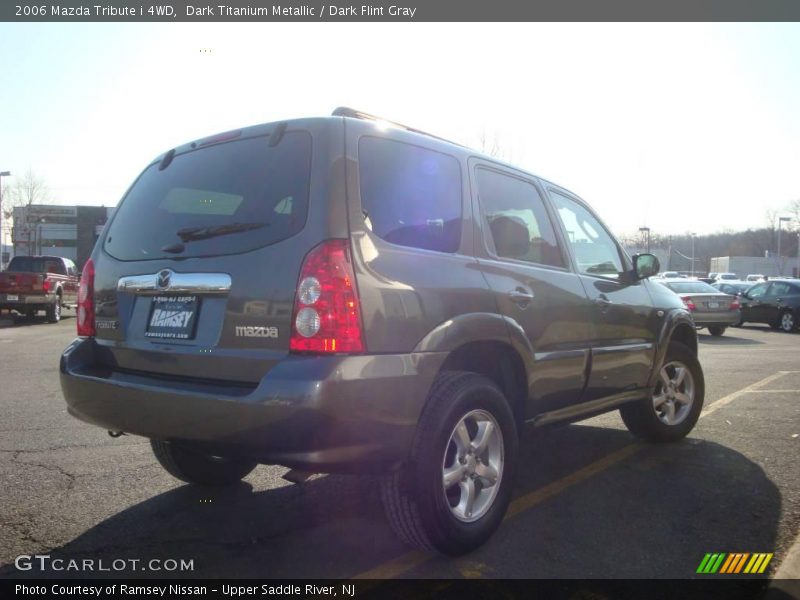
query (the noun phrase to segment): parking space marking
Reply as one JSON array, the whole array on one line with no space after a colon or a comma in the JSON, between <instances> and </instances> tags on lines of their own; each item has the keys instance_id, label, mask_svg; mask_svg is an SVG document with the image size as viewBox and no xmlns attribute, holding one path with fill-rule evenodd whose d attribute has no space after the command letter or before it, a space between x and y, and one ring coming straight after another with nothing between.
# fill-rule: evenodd
<instances>
[{"instance_id":1,"label":"parking space marking","mask_svg":"<svg viewBox=\"0 0 800 600\"><path fill-rule=\"evenodd\" d=\"M504 518L505 521L535 506L577 484L609 468L645 448L646 444L635 442L616 451L564 477L520 497L512 501ZM386 562L374 568L356 575L351 579L393 579L428 561L436 555L430 553L414 550ZM729 394L707 406L702 412L699 419L706 417L745 394L757 392L768 392L797 393L793 390L764 390L759 388L789 374L798 374L800 371L779 371L746 387Z\"/></svg>"},{"instance_id":2,"label":"parking space marking","mask_svg":"<svg viewBox=\"0 0 800 600\"><path fill-rule=\"evenodd\" d=\"M701 414L700 418L706 417L714 412L727 405L739 397L750 392L759 391L759 386L763 386L789 374L798 373L798 371L779 371L761 380L728 395L720 399L706 407Z\"/></svg>"},{"instance_id":3,"label":"parking space marking","mask_svg":"<svg viewBox=\"0 0 800 600\"><path fill-rule=\"evenodd\" d=\"M510 503L504 521L530 508L597 474L641 450L645 444L633 443L618 450L564 477L516 499Z\"/></svg>"}]
</instances>

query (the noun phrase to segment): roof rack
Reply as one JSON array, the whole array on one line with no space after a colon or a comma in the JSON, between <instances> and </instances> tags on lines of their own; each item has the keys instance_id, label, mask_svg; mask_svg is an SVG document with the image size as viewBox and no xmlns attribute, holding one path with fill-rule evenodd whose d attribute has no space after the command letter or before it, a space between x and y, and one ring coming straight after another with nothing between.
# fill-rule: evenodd
<instances>
[{"instance_id":1,"label":"roof rack","mask_svg":"<svg viewBox=\"0 0 800 600\"><path fill-rule=\"evenodd\" d=\"M453 141L397 122L348 107L338 107L332 112L332 116L346 117L364 120L368 120L386 123L401 129L419 134L462 147L463 145Z\"/></svg>"}]
</instances>

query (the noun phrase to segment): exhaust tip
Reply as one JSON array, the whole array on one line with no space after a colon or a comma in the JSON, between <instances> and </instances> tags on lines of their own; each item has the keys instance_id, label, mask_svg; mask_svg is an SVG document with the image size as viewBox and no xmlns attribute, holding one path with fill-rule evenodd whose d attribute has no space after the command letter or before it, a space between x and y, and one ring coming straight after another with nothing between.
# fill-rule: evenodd
<instances>
[{"instance_id":1,"label":"exhaust tip","mask_svg":"<svg viewBox=\"0 0 800 600\"><path fill-rule=\"evenodd\" d=\"M114 431L108 430L108 435L113 438L117 438L122 436L126 434L125 433L121 431Z\"/></svg>"}]
</instances>

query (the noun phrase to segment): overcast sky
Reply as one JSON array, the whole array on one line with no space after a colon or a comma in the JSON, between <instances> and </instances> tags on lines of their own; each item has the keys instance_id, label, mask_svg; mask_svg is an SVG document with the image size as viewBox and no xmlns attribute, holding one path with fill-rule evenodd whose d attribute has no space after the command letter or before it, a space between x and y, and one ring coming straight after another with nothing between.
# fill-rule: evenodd
<instances>
[{"instance_id":1,"label":"overcast sky","mask_svg":"<svg viewBox=\"0 0 800 600\"><path fill-rule=\"evenodd\" d=\"M477 144L482 131L498 141L511 162L569 188L592 204L618 235L649 225L655 233L714 232L767 226L765 210L778 210L800 195L800 32L799 24L315 24L4 24L0 24L0 168L19 176L29 168L46 179L56 203L115 205L138 172L157 154L183 142L241 126L300 116L328 115L335 106L348 105L470 145Z\"/></svg>"}]
</instances>

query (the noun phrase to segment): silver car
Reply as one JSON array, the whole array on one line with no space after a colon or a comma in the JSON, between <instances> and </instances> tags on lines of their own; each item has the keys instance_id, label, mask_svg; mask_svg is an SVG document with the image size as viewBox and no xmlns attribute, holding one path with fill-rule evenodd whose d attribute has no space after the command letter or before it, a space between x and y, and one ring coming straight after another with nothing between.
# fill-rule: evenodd
<instances>
[{"instance_id":1,"label":"silver car","mask_svg":"<svg viewBox=\"0 0 800 600\"><path fill-rule=\"evenodd\" d=\"M667 287L680 296L686 306L692 314L695 324L699 328L706 327L712 336L722 336L728 326L740 323L740 305L737 297L723 293L705 282L681 279L659 280L659 283Z\"/></svg>"}]
</instances>

